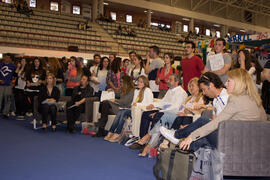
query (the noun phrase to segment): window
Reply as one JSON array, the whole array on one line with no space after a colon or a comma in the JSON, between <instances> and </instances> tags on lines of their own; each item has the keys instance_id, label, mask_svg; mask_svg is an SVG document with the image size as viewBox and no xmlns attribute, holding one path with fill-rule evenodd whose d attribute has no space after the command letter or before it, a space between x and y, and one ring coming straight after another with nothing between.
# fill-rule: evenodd
<instances>
[{"instance_id":1,"label":"window","mask_svg":"<svg viewBox=\"0 0 270 180\"><path fill-rule=\"evenodd\" d=\"M199 32L199 27L195 27L195 33L198 34Z\"/></svg>"},{"instance_id":2,"label":"window","mask_svg":"<svg viewBox=\"0 0 270 180\"><path fill-rule=\"evenodd\" d=\"M116 21L116 13L114 12L110 12L110 13L112 20Z\"/></svg>"},{"instance_id":3,"label":"window","mask_svg":"<svg viewBox=\"0 0 270 180\"><path fill-rule=\"evenodd\" d=\"M183 25L183 32L188 32L188 25Z\"/></svg>"},{"instance_id":4,"label":"window","mask_svg":"<svg viewBox=\"0 0 270 180\"><path fill-rule=\"evenodd\" d=\"M50 10L53 11L58 11L59 10L58 7L58 2L50 2Z\"/></svg>"},{"instance_id":5,"label":"window","mask_svg":"<svg viewBox=\"0 0 270 180\"><path fill-rule=\"evenodd\" d=\"M158 26L158 23L152 22L151 21L151 25L154 26Z\"/></svg>"},{"instance_id":6,"label":"window","mask_svg":"<svg viewBox=\"0 0 270 180\"><path fill-rule=\"evenodd\" d=\"M5 3L7 3L11 4L13 2L10 0L4 0Z\"/></svg>"},{"instance_id":7,"label":"window","mask_svg":"<svg viewBox=\"0 0 270 180\"><path fill-rule=\"evenodd\" d=\"M126 22L132 23L132 16L130 15L126 15Z\"/></svg>"},{"instance_id":8,"label":"window","mask_svg":"<svg viewBox=\"0 0 270 180\"><path fill-rule=\"evenodd\" d=\"M206 29L206 35L209 36L210 36L210 29Z\"/></svg>"},{"instance_id":9,"label":"window","mask_svg":"<svg viewBox=\"0 0 270 180\"><path fill-rule=\"evenodd\" d=\"M29 6L32 7L34 7L35 9L36 5L36 0L30 0L29 2Z\"/></svg>"},{"instance_id":10,"label":"window","mask_svg":"<svg viewBox=\"0 0 270 180\"><path fill-rule=\"evenodd\" d=\"M220 38L221 34L220 35L220 31L216 31L216 37L219 38Z\"/></svg>"},{"instance_id":11,"label":"window","mask_svg":"<svg viewBox=\"0 0 270 180\"><path fill-rule=\"evenodd\" d=\"M73 6L73 14L80 14L80 6Z\"/></svg>"}]
</instances>

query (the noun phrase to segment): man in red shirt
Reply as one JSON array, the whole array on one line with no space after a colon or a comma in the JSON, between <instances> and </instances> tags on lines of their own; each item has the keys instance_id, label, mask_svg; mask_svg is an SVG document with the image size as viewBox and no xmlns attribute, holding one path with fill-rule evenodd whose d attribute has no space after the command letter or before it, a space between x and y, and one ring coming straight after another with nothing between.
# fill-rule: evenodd
<instances>
[{"instance_id":1,"label":"man in red shirt","mask_svg":"<svg viewBox=\"0 0 270 180\"><path fill-rule=\"evenodd\" d=\"M188 83L192 78L197 77L199 78L201 76L202 72L204 69L204 65L202 59L197 56L194 55L195 45L195 43L191 41L186 41L185 46L185 51L186 57L183 59L182 59L181 63L183 75L183 80L184 90L188 91Z\"/></svg>"}]
</instances>

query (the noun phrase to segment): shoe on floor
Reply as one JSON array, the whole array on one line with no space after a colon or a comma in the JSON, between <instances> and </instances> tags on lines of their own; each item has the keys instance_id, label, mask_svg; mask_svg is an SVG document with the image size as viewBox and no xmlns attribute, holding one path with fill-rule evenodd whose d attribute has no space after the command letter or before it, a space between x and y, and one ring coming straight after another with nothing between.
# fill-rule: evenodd
<instances>
[{"instance_id":1,"label":"shoe on floor","mask_svg":"<svg viewBox=\"0 0 270 180\"><path fill-rule=\"evenodd\" d=\"M20 120L25 120L25 117L23 116L17 116L17 118L15 119Z\"/></svg>"},{"instance_id":2,"label":"shoe on floor","mask_svg":"<svg viewBox=\"0 0 270 180\"><path fill-rule=\"evenodd\" d=\"M167 139L174 144L178 144L180 140L181 139L178 139L174 137L175 131L176 130L170 130L162 126L160 128L160 133Z\"/></svg>"},{"instance_id":3,"label":"shoe on floor","mask_svg":"<svg viewBox=\"0 0 270 180\"><path fill-rule=\"evenodd\" d=\"M135 143L130 146L129 147L130 149L139 150L144 148L145 146L146 145L142 145L138 143Z\"/></svg>"},{"instance_id":4,"label":"shoe on floor","mask_svg":"<svg viewBox=\"0 0 270 180\"><path fill-rule=\"evenodd\" d=\"M5 119L9 119L9 114L3 114L3 116Z\"/></svg>"},{"instance_id":5,"label":"shoe on floor","mask_svg":"<svg viewBox=\"0 0 270 180\"><path fill-rule=\"evenodd\" d=\"M28 112L27 111L26 116L31 117L29 116L33 116L33 113L32 112Z\"/></svg>"},{"instance_id":6,"label":"shoe on floor","mask_svg":"<svg viewBox=\"0 0 270 180\"><path fill-rule=\"evenodd\" d=\"M9 114L12 116L16 116L15 112L13 111Z\"/></svg>"}]
</instances>

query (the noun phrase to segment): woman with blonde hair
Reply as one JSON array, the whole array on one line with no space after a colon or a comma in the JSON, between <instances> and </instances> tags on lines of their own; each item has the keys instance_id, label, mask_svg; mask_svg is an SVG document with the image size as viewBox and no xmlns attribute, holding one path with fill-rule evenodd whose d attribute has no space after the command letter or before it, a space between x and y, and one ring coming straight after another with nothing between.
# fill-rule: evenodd
<instances>
[{"instance_id":1,"label":"woman with blonde hair","mask_svg":"<svg viewBox=\"0 0 270 180\"><path fill-rule=\"evenodd\" d=\"M55 132L56 130L56 117L57 109L56 104L58 101L60 97L60 93L59 89L55 86L56 84L56 79L53 73L48 73L46 77L46 80L45 85L41 86L40 91L38 95L38 99L39 105L38 109L39 111L42 115L42 129L45 131L47 127L47 120L49 115L51 116L52 126L52 131Z\"/></svg>"},{"instance_id":2,"label":"woman with blonde hair","mask_svg":"<svg viewBox=\"0 0 270 180\"><path fill-rule=\"evenodd\" d=\"M151 148L155 147L158 143L160 132L159 130L161 126L165 126L166 124L170 127L176 129L183 126L187 125L195 121L195 117L201 116L200 115L205 106L202 93L200 90L198 82L200 78L194 78L189 81L188 85L188 89L191 94L186 100L180 111L178 113L166 112L163 115L160 120L160 123L155 124L151 131L136 143L133 145L129 147L132 149L136 149L141 147L148 142L148 143L144 148L142 152L139 156L145 156L149 153ZM194 114L192 113L195 112Z\"/></svg>"},{"instance_id":3,"label":"woman with blonde hair","mask_svg":"<svg viewBox=\"0 0 270 180\"><path fill-rule=\"evenodd\" d=\"M137 106L141 105L146 106L152 103L153 101L153 94L150 88L149 87L149 83L148 79L145 76L141 75L143 76L139 76L137 83L137 88L134 92L133 100L131 104L133 105L131 106ZM107 136L103 139L110 141L111 142L116 142L119 140L122 129L126 118L131 117L131 109L121 109L117 114Z\"/></svg>"},{"instance_id":4,"label":"woman with blonde hair","mask_svg":"<svg viewBox=\"0 0 270 180\"><path fill-rule=\"evenodd\" d=\"M64 95L64 74L62 68L62 66L57 58L53 57L54 58L48 58L48 71L49 73L53 73L55 75L56 79L56 85L60 91L60 94L63 95Z\"/></svg>"},{"instance_id":5,"label":"woman with blonde hair","mask_svg":"<svg viewBox=\"0 0 270 180\"><path fill-rule=\"evenodd\" d=\"M200 118L195 122L186 127L175 132L166 129L162 127L160 130L162 135L168 139L178 145L180 139L185 138L185 140L180 143L180 149L190 149L196 151L203 144L208 143L211 147L216 147L217 130L220 122L225 121L231 120L250 121L266 121L266 114L262 106L262 103L259 95L256 89L255 84L253 80L248 71L241 68L237 68L239 69L234 69L228 72L228 79L225 85L230 96L229 97L226 107L218 114L214 120L212 120L205 118Z\"/></svg>"}]
</instances>

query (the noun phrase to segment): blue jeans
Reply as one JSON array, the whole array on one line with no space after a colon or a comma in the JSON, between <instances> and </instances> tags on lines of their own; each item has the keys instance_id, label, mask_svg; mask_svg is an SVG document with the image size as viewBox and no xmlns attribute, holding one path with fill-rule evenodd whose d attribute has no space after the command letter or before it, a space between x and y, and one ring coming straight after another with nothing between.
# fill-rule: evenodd
<instances>
[{"instance_id":1,"label":"blue jeans","mask_svg":"<svg viewBox=\"0 0 270 180\"><path fill-rule=\"evenodd\" d=\"M128 117L131 117L131 110L129 109L124 109L120 110L117 114L111 127L109 131L109 132L114 133L120 134L122 131L125 121Z\"/></svg>"},{"instance_id":2,"label":"blue jeans","mask_svg":"<svg viewBox=\"0 0 270 180\"><path fill-rule=\"evenodd\" d=\"M160 120L161 126L165 126L167 123L170 129L175 120L178 116L177 114L169 112L165 112L163 116L162 116Z\"/></svg>"},{"instance_id":3,"label":"blue jeans","mask_svg":"<svg viewBox=\"0 0 270 180\"><path fill-rule=\"evenodd\" d=\"M188 137L192 132L210 122L211 120L207 118L201 117L198 119L193 123L182 129L177 130L175 133L175 137L178 139L180 139ZM190 148L190 150L196 151L197 150L202 146L207 145L212 147L215 148L217 147L217 130L215 130L215 131L206 136L191 143Z\"/></svg>"}]
</instances>

